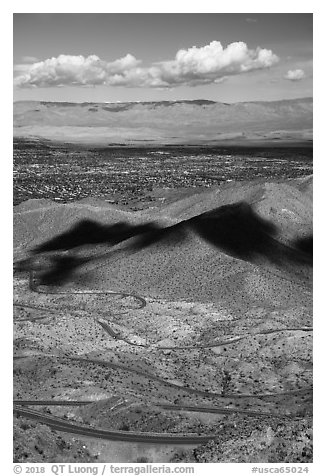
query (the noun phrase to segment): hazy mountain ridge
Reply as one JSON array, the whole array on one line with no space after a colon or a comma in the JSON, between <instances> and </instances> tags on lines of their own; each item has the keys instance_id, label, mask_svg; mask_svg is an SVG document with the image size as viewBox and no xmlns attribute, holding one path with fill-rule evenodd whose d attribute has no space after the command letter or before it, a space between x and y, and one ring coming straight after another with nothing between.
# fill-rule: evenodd
<instances>
[{"instance_id":1,"label":"hazy mountain ridge","mask_svg":"<svg viewBox=\"0 0 326 476\"><path fill-rule=\"evenodd\" d=\"M110 103L69 103L26 101L14 103L14 137L44 138L52 140L64 140L70 142L102 143L141 144L173 144L216 143L232 141L240 142L253 141L299 141L312 139L312 98L266 102L246 102L230 104L206 100Z\"/></svg>"},{"instance_id":2,"label":"hazy mountain ridge","mask_svg":"<svg viewBox=\"0 0 326 476\"><path fill-rule=\"evenodd\" d=\"M313 99L309 96L304 98L288 99L273 101L243 101L235 103L230 103L203 99L191 100L173 100L151 101L127 101L111 102L107 101L103 102L90 102L86 101L84 102L50 101L36 101L32 100L20 101L15 101L14 105L23 104L38 104L47 105L72 106L103 105L114 105L118 106L123 105L128 105L132 106L137 105L151 105L149 104L162 105L189 104L194 105L217 105L215 104L224 105L247 104L285 104L297 102L312 103Z\"/></svg>"}]
</instances>

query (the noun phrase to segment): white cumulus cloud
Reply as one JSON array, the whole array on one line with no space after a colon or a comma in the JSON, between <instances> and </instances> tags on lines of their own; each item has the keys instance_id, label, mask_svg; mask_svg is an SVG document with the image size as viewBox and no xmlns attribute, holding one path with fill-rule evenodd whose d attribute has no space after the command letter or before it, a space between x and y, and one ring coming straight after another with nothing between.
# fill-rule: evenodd
<instances>
[{"instance_id":1,"label":"white cumulus cloud","mask_svg":"<svg viewBox=\"0 0 326 476\"><path fill-rule=\"evenodd\" d=\"M128 54L124 57L111 62L102 61L98 56L92 55L85 57L81 55L77 56L67 55L61 55L35 63L26 68L24 74L18 75L15 79L15 85L20 87L29 86L36 86L43 87L69 85L94 85L105 84L109 78L113 77L117 74L125 74L129 71L137 66L139 62L131 55Z\"/></svg>"},{"instance_id":2,"label":"white cumulus cloud","mask_svg":"<svg viewBox=\"0 0 326 476\"><path fill-rule=\"evenodd\" d=\"M286 79L292 81L299 81L305 78L305 72L301 69L298 69L294 70L290 70L286 73L285 78Z\"/></svg>"},{"instance_id":3,"label":"white cumulus cloud","mask_svg":"<svg viewBox=\"0 0 326 476\"><path fill-rule=\"evenodd\" d=\"M267 68L278 62L278 57L270 50L262 49L258 47L254 50L249 49L245 43L241 42L236 42L229 44L225 49L219 41L214 41L207 45L199 48L195 46L185 50L183 49L178 51L174 60L157 63L156 66L160 71L160 77L163 83L168 86L174 86L180 84L196 85L217 82L221 78L254 70Z\"/></svg>"},{"instance_id":4,"label":"white cumulus cloud","mask_svg":"<svg viewBox=\"0 0 326 476\"><path fill-rule=\"evenodd\" d=\"M279 58L270 50L261 48L251 49L243 42L234 42L224 48L220 42L213 41L208 45L201 47L194 46L188 49L182 49L177 52L174 59L155 63L147 67L141 65L141 61L129 54L112 62L103 61L96 55L85 56L61 55L31 64L20 65L13 70L16 74L14 82L17 87L44 87L70 85L86 86L91 85L104 85L134 87L168 88L180 85L196 86L200 84L217 83L223 81L229 76L271 67L278 62Z\"/></svg>"}]
</instances>

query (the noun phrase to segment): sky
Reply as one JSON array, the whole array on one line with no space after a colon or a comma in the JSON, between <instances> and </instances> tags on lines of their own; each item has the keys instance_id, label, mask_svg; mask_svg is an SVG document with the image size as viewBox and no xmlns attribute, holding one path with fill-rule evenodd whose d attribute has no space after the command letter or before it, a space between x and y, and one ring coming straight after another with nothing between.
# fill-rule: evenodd
<instances>
[{"instance_id":1,"label":"sky","mask_svg":"<svg viewBox=\"0 0 326 476\"><path fill-rule=\"evenodd\" d=\"M251 101L268 101L312 96L312 19L313 15L308 13L229 13L170 13L122 13L13 13L14 100L32 100L86 102L150 101L191 99L204 99L226 102Z\"/></svg>"}]
</instances>

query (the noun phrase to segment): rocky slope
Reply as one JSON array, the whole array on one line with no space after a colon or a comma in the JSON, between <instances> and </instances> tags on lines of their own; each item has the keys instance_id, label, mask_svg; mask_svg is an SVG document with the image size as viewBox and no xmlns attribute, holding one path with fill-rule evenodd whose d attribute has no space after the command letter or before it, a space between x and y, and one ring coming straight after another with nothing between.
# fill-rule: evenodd
<instances>
[{"instance_id":1,"label":"rocky slope","mask_svg":"<svg viewBox=\"0 0 326 476\"><path fill-rule=\"evenodd\" d=\"M175 459L202 462L304 462L311 461L312 359L312 176L275 183L263 181L233 184L187 196L166 205L133 213L99 201L85 201L67 204L30 200L15 207L15 277L14 390L16 400L87 401L83 406L50 406L45 402L40 409L47 414L89 427L107 430L189 435L207 434L213 441L180 457L180 450L170 445L169 459L176 452ZM152 461L170 461L167 456L139 446L137 456ZM124 444L120 443L120 461L135 462L137 458L123 453ZM84 437L88 450L80 458L92 458L92 441ZM98 461L109 459L102 441Z\"/></svg>"}]
</instances>

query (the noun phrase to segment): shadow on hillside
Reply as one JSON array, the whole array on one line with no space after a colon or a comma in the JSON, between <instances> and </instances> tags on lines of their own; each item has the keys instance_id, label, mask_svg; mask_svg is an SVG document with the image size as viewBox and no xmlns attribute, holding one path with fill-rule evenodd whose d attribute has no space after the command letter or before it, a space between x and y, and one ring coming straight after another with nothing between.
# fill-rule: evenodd
<instances>
[{"instance_id":1,"label":"shadow on hillside","mask_svg":"<svg viewBox=\"0 0 326 476\"><path fill-rule=\"evenodd\" d=\"M193 218L188 221L188 226L206 241L218 248L235 257L243 260L250 261L257 255L262 255L266 256L268 254L272 236L276 235L277 229L271 222L264 220L255 213L250 205L245 202L242 202L231 205L223 206Z\"/></svg>"},{"instance_id":2,"label":"shadow on hillside","mask_svg":"<svg viewBox=\"0 0 326 476\"><path fill-rule=\"evenodd\" d=\"M34 248L32 252L37 254L40 253L54 251L66 251L75 249L87 245L105 244L112 246L138 235L152 234L154 237L160 229L155 223L150 223L136 226L121 222L113 225L104 225L92 220L82 220L67 231L40 245Z\"/></svg>"},{"instance_id":3,"label":"shadow on hillside","mask_svg":"<svg viewBox=\"0 0 326 476\"><path fill-rule=\"evenodd\" d=\"M313 256L313 236L307 236L309 237L302 238L295 241L294 244L295 248L296 248L304 253L308 255L312 258Z\"/></svg>"},{"instance_id":4,"label":"shadow on hillside","mask_svg":"<svg viewBox=\"0 0 326 476\"><path fill-rule=\"evenodd\" d=\"M304 274L310 275L309 268L313 265L309 251L309 241L299 240L287 246L277 240L277 227L272 223L259 217L250 205L245 202L240 202L235 204L224 206L193 218L188 222L190 227L205 240L232 256L258 265L264 265L269 263L300 278L304 278Z\"/></svg>"},{"instance_id":5,"label":"shadow on hillside","mask_svg":"<svg viewBox=\"0 0 326 476\"><path fill-rule=\"evenodd\" d=\"M46 285L59 286L71 280L76 270L92 260L92 257L83 258L71 255L48 255L42 263L39 262L34 255L26 259L18 261L14 263L14 274L25 272L31 273L32 271L34 278L36 275L39 284Z\"/></svg>"},{"instance_id":6,"label":"shadow on hillside","mask_svg":"<svg viewBox=\"0 0 326 476\"><path fill-rule=\"evenodd\" d=\"M82 220L69 230L42 244L32 250L33 257L25 262L23 269L33 269L34 258L43 254L56 253L50 260L49 266L38 274L39 283L45 285L60 285L70 280L78 269L86 263L107 257L107 253L95 256L79 257L77 253L85 246L103 244L111 247L127 240L133 239L125 243L124 249L129 252L136 252L159 242L161 246L173 246L180 243L188 237L190 232L194 233L218 249L233 257L257 264L271 263L282 269L292 272L297 267L301 267L300 272L312 264L310 257L310 241L306 239L297 241L292 247L286 247L274 239L277 229L274 224L259 217L248 203L240 202L235 204L223 206L190 219L168 227L162 227L155 223L148 223L140 225L132 225L124 222L113 225L103 225L91 220Z\"/></svg>"},{"instance_id":7,"label":"shadow on hillside","mask_svg":"<svg viewBox=\"0 0 326 476\"><path fill-rule=\"evenodd\" d=\"M39 281L39 285L52 286L59 286L68 282L72 279L74 274L78 269L89 261L89 259L71 256L54 256L51 260L51 265L45 272L41 273Z\"/></svg>"}]
</instances>

